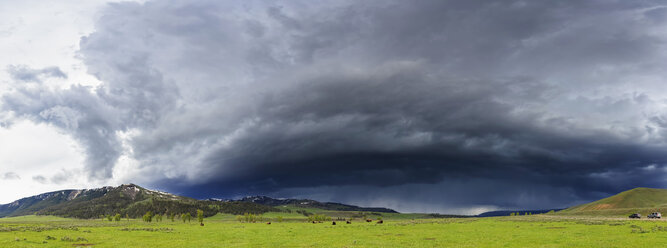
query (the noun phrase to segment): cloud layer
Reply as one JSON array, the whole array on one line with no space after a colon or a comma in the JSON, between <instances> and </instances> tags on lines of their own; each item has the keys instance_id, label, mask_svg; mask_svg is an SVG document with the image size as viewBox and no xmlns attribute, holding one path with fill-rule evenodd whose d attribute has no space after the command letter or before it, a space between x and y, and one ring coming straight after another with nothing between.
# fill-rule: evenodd
<instances>
[{"instance_id":1,"label":"cloud layer","mask_svg":"<svg viewBox=\"0 0 667 248\"><path fill-rule=\"evenodd\" d=\"M248 194L302 195L367 204L392 204L401 210L449 211L469 208L560 207L638 186L664 187L667 116L665 112L665 31L667 8L650 1L507 1L502 3L485 1L336 1L317 3L310 1L199 1L180 2L158 1L110 4L102 11L94 33L80 39L80 55L89 72L103 83L97 87L77 86L59 90L43 86L42 77L67 77L57 68L36 69L17 66L7 69L15 80L11 91L2 96L2 107L19 118L48 123L72 135L86 150L86 174L101 181L112 177L122 155L136 161L134 180L196 196Z\"/></svg>"}]
</instances>

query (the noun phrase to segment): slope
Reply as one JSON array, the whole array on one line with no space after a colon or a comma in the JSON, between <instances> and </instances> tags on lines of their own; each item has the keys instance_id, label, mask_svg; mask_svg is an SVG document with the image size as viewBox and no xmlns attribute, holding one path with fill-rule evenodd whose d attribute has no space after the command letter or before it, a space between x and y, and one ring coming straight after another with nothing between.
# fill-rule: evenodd
<instances>
[{"instance_id":1,"label":"slope","mask_svg":"<svg viewBox=\"0 0 667 248\"><path fill-rule=\"evenodd\" d=\"M614 216L625 215L636 212L645 215L651 212L660 211L664 212L667 211L667 189L643 188L636 188L631 190L625 191L613 196L589 203L576 206L557 212L557 214L566 215L597 215Z\"/></svg>"}]
</instances>

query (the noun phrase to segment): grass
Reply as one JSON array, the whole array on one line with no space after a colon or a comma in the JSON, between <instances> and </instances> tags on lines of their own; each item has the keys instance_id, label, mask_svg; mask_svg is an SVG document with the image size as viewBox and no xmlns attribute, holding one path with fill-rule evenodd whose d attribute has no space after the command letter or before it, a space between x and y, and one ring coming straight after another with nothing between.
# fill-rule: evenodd
<instances>
[{"instance_id":1,"label":"grass","mask_svg":"<svg viewBox=\"0 0 667 248\"><path fill-rule=\"evenodd\" d=\"M53 217L31 216L0 219L0 247L75 247L79 246L110 247L659 247L667 243L667 221L618 220L587 218L562 218L536 215L532 216L452 219L425 219L407 220L403 218L392 219L385 217L385 224L368 223L357 220L352 224L338 223L334 226L329 222L318 224L306 223L302 220L279 223L238 223L233 215L217 215L206 219L203 227L194 222L188 223L166 221L159 223L144 223L137 220L114 222L95 220L81 220Z\"/></svg>"}]
</instances>

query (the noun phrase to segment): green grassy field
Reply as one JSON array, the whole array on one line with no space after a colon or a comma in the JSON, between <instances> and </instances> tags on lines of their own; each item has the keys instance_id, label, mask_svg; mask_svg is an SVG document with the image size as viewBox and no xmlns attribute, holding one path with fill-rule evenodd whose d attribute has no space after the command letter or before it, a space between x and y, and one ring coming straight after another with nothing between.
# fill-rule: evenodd
<instances>
[{"instance_id":1,"label":"green grassy field","mask_svg":"<svg viewBox=\"0 0 667 248\"><path fill-rule=\"evenodd\" d=\"M384 224L355 221L351 224L339 223L334 226L329 222L314 224L301 220L278 223L274 221L270 226L264 223L238 223L232 215L217 215L206 219L203 227L194 221L190 223L164 221L160 223L146 223L136 220L113 222L98 220L79 220L54 217L30 216L0 219L0 247L182 247L660 247L667 243L667 222L659 221L576 218L563 218L539 215L512 217L445 219L397 219L385 218Z\"/></svg>"}]
</instances>

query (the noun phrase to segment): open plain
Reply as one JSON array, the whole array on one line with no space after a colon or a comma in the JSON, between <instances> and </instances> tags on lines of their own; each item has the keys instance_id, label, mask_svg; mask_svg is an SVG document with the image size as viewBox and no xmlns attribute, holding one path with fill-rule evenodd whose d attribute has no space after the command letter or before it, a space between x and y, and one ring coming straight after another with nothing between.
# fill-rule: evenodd
<instances>
[{"instance_id":1,"label":"open plain","mask_svg":"<svg viewBox=\"0 0 667 248\"><path fill-rule=\"evenodd\" d=\"M483 218L385 219L383 224L354 220L349 225L338 221L336 226L330 221L314 224L303 218L284 218L283 223L267 217L262 223L240 223L231 215L218 215L204 220L205 226L195 222L167 221L148 223L136 219L118 221L84 220L42 216L29 216L0 219L0 247L659 247L667 243L667 222L659 220L631 220L601 217L567 217L543 215Z\"/></svg>"}]
</instances>

